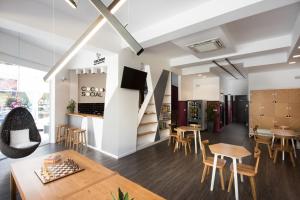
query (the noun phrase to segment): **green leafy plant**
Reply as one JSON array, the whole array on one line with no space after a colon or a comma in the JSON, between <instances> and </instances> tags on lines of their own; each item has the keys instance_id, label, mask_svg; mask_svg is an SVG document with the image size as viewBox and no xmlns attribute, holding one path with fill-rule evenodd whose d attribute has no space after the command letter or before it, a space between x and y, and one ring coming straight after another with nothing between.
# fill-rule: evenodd
<instances>
[{"instance_id":1,"label":"green leafy plant","mask_svg":"<svg viewBox=\"0 0 300 200\"><path fill-rule=\"evenodd\" d=\"M76 103L72 98L69 102L68 107L67 105L67 109L70 113L74 113L76 105Z\"/></svg>"},{"instance_id":2,"label":"green leafy plant","mask_svg":"<svg viewBox=\"0 0 300 200\"><path fill-rule=\"evenodd\" d=\"M118 197L116 197L112 194L111 193L113 200L133 200L135 199L133 198L130 199L128 192L127 191L124 196L124 193L120 190L122 189L118 188Z\"/></svg>"}]
</instances>

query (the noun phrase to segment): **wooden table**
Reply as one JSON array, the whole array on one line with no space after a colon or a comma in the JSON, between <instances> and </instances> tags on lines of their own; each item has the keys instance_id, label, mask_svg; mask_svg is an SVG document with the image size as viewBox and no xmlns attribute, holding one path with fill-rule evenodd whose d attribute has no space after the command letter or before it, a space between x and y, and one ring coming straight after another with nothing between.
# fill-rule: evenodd
<instances>
[{"instance_id":1,"label":"wooden table","mask_svg":"<svg viewBox=\"0 0 300 200\"><path fill-rule=\"evenodd\" d=\"M234 145L222 143L218 143L218 144L209 145L210 150L214 155L214 160L212 176L211 183L211 191L213 191L215 177L216 167L218 156L221 156L222 159L225 155L225 157L229 157L232 158L233 162L234 179L235 191L235 197L237 200L239 199L238 190L237 170L237 166L236 161L238 158L240 163L242 162L242 158L248 156L252 154L245 148L246 147ZM241 181L243 181L243 176L241 176Z\"/></svg>"},{"instance_id":2,"label":"wooden table","mask_svg":"<svg viewBox=\"0 0 300 200\"><path fill-rule=\"evenodd\" d=\"M198 128L190 126L182 126L175 128L182 133L182 137L184 137L185 132L192 132L194 133L195 141L194 139L195 149L195 154L197 154L197 146L198 148L197 141L197 132L198 134L198 141L201 149L201 142L200 127Z\"/></svg>"},{"instance_id":3,"label":"wooden table","mask_svg":"<svg viewBox=\"0 0 300 200\"><path fill-rule=\"evenodd\" d=\"M294 149L294 155L296 158L296 150L294 140L298 135L295 131L291 130L281 129L272 129L273 136L272 141L272 146L273 148L275 137L280 138L281 142L282 154L282 160L286 159L285 158L285 155L284 150L283 150L285 146L286 140L291 139L292 143L293 151Z\"/></svg>"},{"instance_id":4,"label":"wooden table","mask_svg":"<svg viewBox=\"0 0 300 200\"><path fill-rule=\"evenodd\" d=\"M115 193L120 186L125 192L129 192L129 195L136 199L145 199L144 197L151 199L164 199L157 195L126 179L120 176L115 172L84 156L72 150L68 150L56 153L68 158L72 159L80 165L85 170L47 184L42 183L34 172L35 169L39 169L42 165L44 159L50 155L47 155L40 157L28 159L13 163L11 166L11 199L16 199L16 191L18 190L22 199L25 200L40 200L69 199L67 198L77 199L74 194L81 196L79 199L88 199L82 197L81 193L86 193L86 189L95 187L99 184L107 185L108 190L102 192L101 196L111 196L111 192ZM131 183L132 190L143 191L142 195L135 193L130 193L131 191L118 182L114 183L115 177L119 177Z\"/></svg>"}]
</instances>

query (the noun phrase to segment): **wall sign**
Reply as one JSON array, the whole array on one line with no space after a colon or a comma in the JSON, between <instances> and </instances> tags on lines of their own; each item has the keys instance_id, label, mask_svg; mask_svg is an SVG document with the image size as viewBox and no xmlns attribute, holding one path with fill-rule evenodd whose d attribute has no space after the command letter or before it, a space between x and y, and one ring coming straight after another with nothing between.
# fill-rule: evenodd
<instances>
[{"instance_id":1,"label":"wall sign","mask_svg":"<svg viewBox=\"0 0 300 200\"><path fill-rule=\"evenodd\" d=\"M97 58L98 59L94 60L94 65L97 65L105 62L105 57L101 57L101 54L100 53L96 53Z\"/></svg>"},{"instance_id":2,"label":"wall sign","mask_svg":"<svg viewBox=\"0 0 300 200\"><path fill-rule=\"evenodd\" d=\"M103 93L105 92L105 88L100 88L90 87L82 86L81 89L81 96L94 97L103 97L104 95Z\"/></svg>"}]
</instances>

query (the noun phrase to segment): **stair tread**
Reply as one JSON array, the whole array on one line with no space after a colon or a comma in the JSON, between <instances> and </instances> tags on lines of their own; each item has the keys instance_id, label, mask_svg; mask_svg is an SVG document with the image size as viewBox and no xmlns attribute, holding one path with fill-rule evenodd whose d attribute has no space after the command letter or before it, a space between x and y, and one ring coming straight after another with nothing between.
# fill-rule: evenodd
<instances>
[{"instance_id":1,"label":"stair tread","mask_svg":"<svg viewBox=\"0 0 300 200\"><path fill-rule=\"evenodd\" d=\"M153 131L148 131L146 132L138 133L138 136L142 136L152 134L157 132Z\"/></svg>"},{"instance_id":2,"label":"stair tread","mask_svg":"<svg viewBox=\"0 0 300 200\"><path fill-rule=\"evenodd\" d=\"M146 115L156 114L156 112L145 112L145 116Z\"/></svg>"},{"instance_id":3,"label":"stair tread","mask_svg":"<svg viewBox=\"0 0 300 200\"><path fill-rule=\"evenodd\" d=\"M155 124L159 122L143 122L145 123L140 123L140 125L144 125Z\"/></svg>"}]
</instances>

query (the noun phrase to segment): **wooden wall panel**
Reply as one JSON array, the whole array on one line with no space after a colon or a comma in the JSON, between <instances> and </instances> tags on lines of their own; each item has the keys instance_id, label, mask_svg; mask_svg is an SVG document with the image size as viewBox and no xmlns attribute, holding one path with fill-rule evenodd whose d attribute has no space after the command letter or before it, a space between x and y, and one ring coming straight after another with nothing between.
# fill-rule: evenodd
<instances>
[{"instance_id":1,"label":"wooden wall panel","mask_svg":"<svg viewBox=\"0 0 300 200\"><path fill-rule=\"evenodd\" d=\"M249 122L251 129L256 125L262 128L271 129L275 126L279 126L284 125L288 126L293 129L300 130L300 89L276 89L272 90L256 90L250 91L249 118Z\"/></svg>"}]
</instances>

